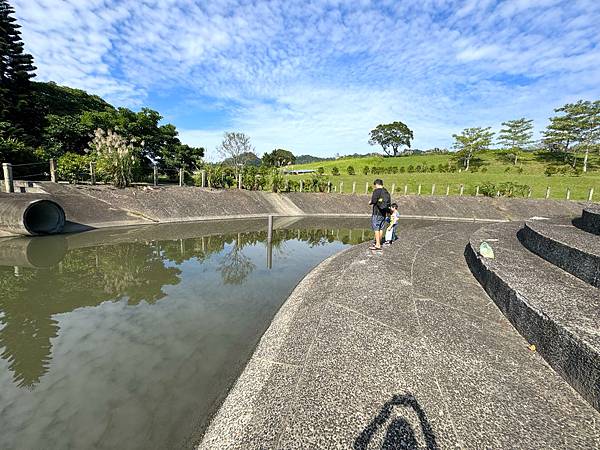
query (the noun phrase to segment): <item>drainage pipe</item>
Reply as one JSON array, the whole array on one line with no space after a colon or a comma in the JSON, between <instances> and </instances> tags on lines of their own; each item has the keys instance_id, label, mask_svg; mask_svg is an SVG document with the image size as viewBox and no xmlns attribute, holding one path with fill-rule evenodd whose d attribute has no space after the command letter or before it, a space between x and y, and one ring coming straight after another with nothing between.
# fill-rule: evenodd
<instances>
[{"instance_id":1,"label":"drainage pipe","mask_svg":"<svg viewBox=\"0 0 600 450\"><path fill-rule=\"evenodd\" d=\"M61 233L65 225L65 213L62 207L57 203L51 200L31 197L18 194L0 194L0 229L17 234L28 235L44 235Z\"/></svg>"}]
</instances>

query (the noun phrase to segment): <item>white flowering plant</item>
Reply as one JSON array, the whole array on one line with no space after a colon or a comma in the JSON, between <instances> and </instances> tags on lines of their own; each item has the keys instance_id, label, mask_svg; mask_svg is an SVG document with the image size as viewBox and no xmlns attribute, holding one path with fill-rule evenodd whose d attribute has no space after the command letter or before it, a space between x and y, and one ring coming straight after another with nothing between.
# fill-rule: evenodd
<instances>
[{"instance_id":1,"label":"white flowering plant","mask_svg":"<svg viewBox=\"0 0 600 450\"><path fill-rule=\"evenodd\" d=\"M129 186L133 180L134 170L138 162L139 147L137 147L135 138L129 141L117 133L111 130L105 131L99 128L95 132L92 140L89 145L92 152L96 160L98 174L114 185L115 187L122 188ZM144 146L142 141L139 146Z\"/></svg>"}]
</instances>

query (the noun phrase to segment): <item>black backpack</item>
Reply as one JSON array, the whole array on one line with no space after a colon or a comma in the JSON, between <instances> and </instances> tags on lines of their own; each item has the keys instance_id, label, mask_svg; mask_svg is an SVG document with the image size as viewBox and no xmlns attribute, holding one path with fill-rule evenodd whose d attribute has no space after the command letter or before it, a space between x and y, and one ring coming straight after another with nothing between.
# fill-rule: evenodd
<instances>
[{"instance_id":1,"label":"black backpack","mask_svg":"<svg viewBox=\"0 0 600 450\"><path fill-rule=\"evenodd\" d=\"M381 193L377 205L379 209L383 214L387 214L391 206L391 197L389 193L385 188L381 188Z\"/></svg>"}]
</instances>

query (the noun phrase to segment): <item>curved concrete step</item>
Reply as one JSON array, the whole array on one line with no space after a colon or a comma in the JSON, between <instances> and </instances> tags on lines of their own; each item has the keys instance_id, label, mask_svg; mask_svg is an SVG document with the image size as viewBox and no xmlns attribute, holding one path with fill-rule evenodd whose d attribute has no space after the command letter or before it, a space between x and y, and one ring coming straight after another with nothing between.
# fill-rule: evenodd
<instances>
[{"instance_id":1,"label":"curved concrete step","mask_svg":"<svg viewBox=\"0 0 600 450\"><path fill-rule=\"evenodd\" d=\"M600 296L597 289L539 257L523 247L516 234L523 224L517 223L505 223L483 227L472 235L465 251L465 255L472 272L493 300L514 326L537 350L556 371L560 374L596 409L600 411ZM482 241L490 242L495 254L495 259L484 259L477 252Z\"/></svg>"},{"instance_id":2,"label":"curved concrete step","mask_svg":"<svg viewBox=\"0 0 600 450\"><path fill-rule=\"evenodd\" d=\"M579 221L581 228L592 233L600 235L600 206L591 206L583 209L582 217Z\"/></svg>"},{"instance_id":3,"label":"curved concrete step","mask_svg":"<svg viewBox=\"0 0 600 450\"><path fill-rule=\"evenodd\" d=\"M528 221L519 233L519 237L524 246L541 257L595 287L600 287L600 238L574 227L570 225L561 225L538 221Z\"/></svg>"}]
</instances>

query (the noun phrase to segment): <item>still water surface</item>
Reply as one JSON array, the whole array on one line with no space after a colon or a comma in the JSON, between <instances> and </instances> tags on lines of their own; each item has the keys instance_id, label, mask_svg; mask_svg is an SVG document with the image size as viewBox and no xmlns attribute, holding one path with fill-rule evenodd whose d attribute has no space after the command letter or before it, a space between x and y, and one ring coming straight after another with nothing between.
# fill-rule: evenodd
<instances>
[{"instance_id":1,"label":"still water surface","mask_svg":"<svg viewBox=\"0 0 600 450\"><path fill-rule=\"evenodd\" d=\"M325 258L353 244L372 238L365 220L355 219L303 219L277 218L271 246L267 244L266 220L259 220L130 228L121 230L97 231L64 237L0 240L0 449L147 449L188 448L197 442L210 417L238 375L281 304L304 275Z\"/></svg>"}]
</instances>

